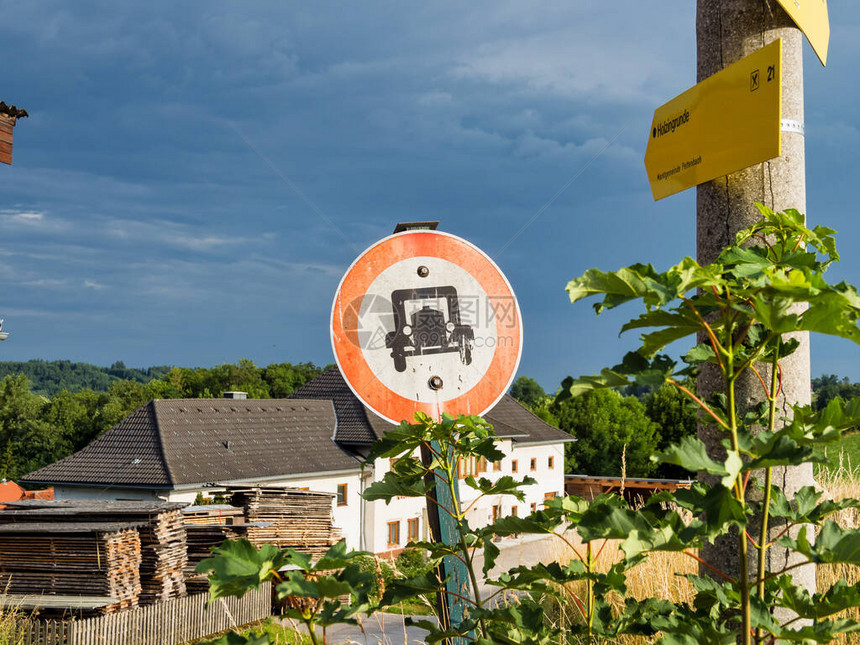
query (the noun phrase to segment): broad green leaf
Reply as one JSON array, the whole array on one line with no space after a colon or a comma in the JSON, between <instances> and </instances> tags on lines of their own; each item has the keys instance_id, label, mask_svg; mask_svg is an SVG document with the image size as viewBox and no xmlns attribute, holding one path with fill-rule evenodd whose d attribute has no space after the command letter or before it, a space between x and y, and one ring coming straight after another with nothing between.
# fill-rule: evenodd
<instances>
[{"instance_id":1,"label":"broad green leaf","mask_svg":"<svg viewBox=\"0 0 860 645\"><path fill-rule=\"evenodd\" d=\"M726 488L730 488L734 485L736 477L743 467L743 463L738 453L734 451L728 451L726 462L720 463L713 460L708 456L705 444L697 438L687 436L683 438L679 444L669 446L666 450L653 456L652 459L660 463L666 463L680 466L691 472L702 472L721 477L721 482Z\"/></svg>"},{"instance_id":2,"label":"broad green leaf","mask_svg":"<svg viewBox=\"0 0 860 645\"><path fill-rule=\"evenodd\" d=\"M397 578L387 585L383 596L380 602L381 606L389 606L403 601L412 599L419 595L435 595L438 590L443 586L443 582L438 580L434 571L420 576L405 579L401 578Z\"/></svg>"},{"instance_id":3,"label":"broad green leaf","mask_svg":"<svg viewBox=\"0 0 860 645\"><path fill-rule=\"evenodd\" d=\"M385 474L382 480L373 483L361 494L366 501L385 500L387 505L393 499L400 497L424 497L427 493L432 485L424 481L423 478L416 481L405 481L395 473L389 472Z\"/></svg>"},{"instance_id":4,"label":"broad green leaf","mask_svg":"<svg viewBox=\"0 0 860 645\"><path fill-rule=\"evenodd\" d=\"M286 554L268 543L258 549L245 538L240 539L226 541L212 550L213 556L200 562L195 570L199 573L209 572L210 594L209 604L220 597L229 596L241 597L249 590L258 589L260 584L272 577L273 572L281 568L287 562Z\"/></svg>"},{"instance_id":5,"label":"broad green leaf","mask_svg":"<svg viewBox=\"0 0 860 645\"><path fill-rule=\"evenodd\" d=\"M806 531L802 530L796 539L788 536L784 536L778 540L778 543L794 550L805 556L814 563L847 563L860 564L860 529L844 529L832 521L825 521L814 544L810 544L807 539Z\"/></svg>"},{"instance_id":6,"label":"broad green leaf","mask_svg":"<svg viewBox=\"0 0 860 645\"><path fill-rule=\"evenodd\" d=\"M566 390L569 396L576 397L594 389L607 388L624 387L631 384L631 381L625 376L606 368L604 368L599 375L581 377L575 380L571 379L570 383L567 385ZM561 401L565 398L561 396Z\"/></svg>"},{"instance_id":7,"label":"broad green leaf","mask_svg":"<svg viewBox=\"0 0 860 645\"><path fill-rule=\"evenodd\" d=\"M778 583L782 593L779 602L780 606L790 609L800 617L819 620L853 607L860 607L860 583L850 584L844 579L838 580L835 584L825 591L811 596L807 590L793 584L790 575L779 576Z\"/></svg>"},{"instance_id":8,"label":"broad green leaf","mask_svg":"<svg viewBox=\"0 0 860 645\"><path fill-rule=\"evenodd\" d=\"M591 269L581 276L570 281L566 288L572 303L584 298L597 295L604 295L603 302L593 305L598 315L605 309L612 308L634 299L641 298L648 298L653 302L667 302L672 299L666 291L647 279L657 276L656 271L649 265L635 265L613 272L605 273L597 269Z\"/></svg>"},{"instance_id":9,"label":"broad green leaf","mask_svg":"<svg viewBox=\"0 0 860 645\"><path fill-rule=\"evenodd\" d=\"M270 645L272 642L266 633L259 633L250 631L243 634L238 634L233 632L229 632L214 640L202 642L199 645Z\"/></svg>"}]
</instances>

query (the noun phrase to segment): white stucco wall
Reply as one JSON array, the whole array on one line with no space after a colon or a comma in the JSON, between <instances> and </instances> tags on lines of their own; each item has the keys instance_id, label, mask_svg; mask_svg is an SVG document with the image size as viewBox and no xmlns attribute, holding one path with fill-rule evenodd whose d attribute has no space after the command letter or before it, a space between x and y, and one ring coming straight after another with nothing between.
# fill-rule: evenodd
<instances>
[{"instance_id":1,"label":"white stucco wall","mask_svg":"<svg viewBox=\"0 0 860 645\"><path fill-rule=\"evenodd\" d=\"M158 495L159 491L148 489L119 488L108 486L96 487L84 486L54 485L54 499L59 500L126 500L149 501L163 499Z\"/></svg>"},{"instance_id":2,"label":"white stucco wall","mask_svg":"<svg viewBox=\"0 0 860 645\"><path fill-rule=\"evenodd\" d=\"M372 468L333 474L303 474L266 480L263 485L297 487L336 495L338 485L347 485L346 505L337 505L333 499L333 522L341 529L349 547L379 553L402 549L408 542L408 520L418 520L418 539L429 539L426 502L418 498L395 498L387 506L384 501L364 502L360 493L373 481L381 480L389 469L389 459L377 459ZM488 525L493 520L493 507L499 505L501 516L511 515L515 506L518 516L527 516L535 509L540 509L547 493L564 494L564 444L524 445L504 440L499 442L499 447L506 455L497 471L492 464L480 475L494 481L505 474L521 480L525 476L532 476L538 482L523 488L527 498L522 503L511 496L488 496L477 502L468 515L470 525L477 527ZM223 489L201 487L163 492L141 489L128 489L108 487L78 487L57 485L55 489L55 499L128 499L151 500L160 498L179 502L192 503L198 491L210 495ZM477 492L460 483L461 502L466 506L475 500ZM388 542L390 522L399 522L399 540L394 544ZM229 484L257 483L256 479ZM531 459L535 459L535 470L531 469ZM513 471L513 461L517 461L517 471ZM549 467L550 457L553 465Z\"/></svg>"},{"instance_id":3,"label":"white stucco wall","mask_svg":"<svg viewBox=\"0 0 860 645\"><path fill-rule=\"evenodd\" d=\"M493 506L500 505L500 516L511 515L515 505L519 517L528 516L532 511L532 504L539 511L548 492L563 496L564 486L564 443L521 446L506 440L499 442L498 448L507 456L500 462L499 470L495 470L493 464L488 464L488 470L479 476L495 481L507 474L519 480L528 475L538 482L525 487L526 502L519 502L514 496L500 495L483 497L476 503L467 516L471 527L485 526L493 521ZM366 528L368 532L367 549L379 553L403 548L407 542L407 520L419 518L419 535L422 540L428 537L426 502L418 498L396 498L387 505L381 501L369 503ZM461 482L459 487L462 504L466 507L478 497L478 493ZM374 465L373 475L374 481L380 480L389 469L389 459L377 459ZM390 522L400 522L400 541L396 544L390 544L388 540ZM531 470L531 459L535 459L535 471ZM512 471L514 459L517 463L517 472ZM548 466L552 457L552 468Z\"/></svg>"}]
</instances>

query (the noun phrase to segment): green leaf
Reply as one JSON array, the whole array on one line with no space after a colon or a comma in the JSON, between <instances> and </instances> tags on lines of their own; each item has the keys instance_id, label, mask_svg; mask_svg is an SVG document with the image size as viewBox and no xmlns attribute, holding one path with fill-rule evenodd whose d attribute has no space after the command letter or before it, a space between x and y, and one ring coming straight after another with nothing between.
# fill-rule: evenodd
<instances>
[{"instance_id":1,"label":"green leaf","mask_svg":"<svg viewBox=\"0 0 860 645\"><path fill-rule=\"evenodd\" d=\"M664 451L653 456L652 459L658 462L680 466L691 472L702 472L721 477L721 482L724 487L731 488L734 484L737 476L741 471L743 464L739 454L734 451L728 451L726 462L720 463L713 460L708 456L705 444L697 438L691 437L684 437L679 444L670 446Z\"/></svg>"},{"instance_id":2,"label":"green leaf","mask_svg":"<svg viewBox=\"0 0 860 645\"><path fill-rule=\"evenodd\" d=\"M388 504L393 499L400 497L424 497L427 493L432 485L425 482L423 478L413 481L406 481L396 473L390 472L385 474L382 480L372 483L362 494L363 498L368 501L383 500Z\"/></svg>"},{"instance_id":3,"label":"green leaf","mask_svg":"<svg viewBox=\"0 0 860 645\"><path fill-rule=\"evenodd\" d=\"M267 633L247 632L244 634L238 634L233 632L229 632L214 640L201 642L200 645L270 645L272 641Z\"/></svg>"},{"instance_id":4,"label":"green leaf","mask_svg":"<svg viewBox=\"0 0 860 645\"><path fill-rule=\"evenodd\" d=\"M783 491L778 486L772 486L771 493L770 515L775 518L783 518L793 523L800 524L818 524L827 516L847 508L860 508L860 500L849 498L838 500L826 500L820 503L817 502L824 493L811 486L803 487L795 493L790 501L786 497Z\"/></svg>"},{"instance_id":5,"label":"green leaf","mask_svg":"<svg viewBox=\"0 0 860 645\"><path fill-rule=\"evenodd\" d=\"M484 539L484 561L482 570L485 576L495 565L496 560L500 553L499 547L490 539Z\"/></svg>"},{"instance_id":6,"label":"green leaf","mask_svg":"<svg viewBox=\"0 0 860 645\"><path fill-rule=\"evenodd\" d=\"M811 597L807 590L793 584L790 575L779 576L778 583L782 593L778 604L795 612L799 617L804 618L819 620L853 607L860 607L860 583L850 584L844 579L840 579L832 586L824 592L815 594Z\"/></svg>"},{"instance_id":7,"label":"green leaf","mask_svg":"<svg viewBox=\"0 0 860 645\"><path fill-rule=\"evenodd\" d=\"M531 485L537 483L532 477L526 477L521 482L508 475L501 477L494 482L486 478L481 478L477 482L473 476L468 476L463 482L471 488L480 492L485 495L511 495L520 501L525 501L525 493L520 489L524 486Z\"/></svg>"},{"instance_id":8,"label":"green leaf","mask_svg":"<svg viewBox=\"0 0 860 645\"><path fill-rule=\"evenodd\" d=\"M380 604L384 606L389 606L404 601L413 599L417 596L422 595L435 595L439 589L444 587L444 583L438 579L433 571L411 578L397 578L387 585Z\"/></svg>"},{"instance_id":9,"label":"green leaf","mask_svg":"<svg viewBox=\"0 0 860 645\"><path fill-rule=\"evenodd\" d=\"M241 597L249 590L258 589L260 584L271 577L273 573L283 566L287 560L286 553L280 551L272 545L266 544L258 549L245 538L226 541L212 550L213 556L200 562L195 570L199 573L209 572L210 595L209 604L220 597L229 596Z\"/></svg>"},{"instance_id":10,"label":"green leaf","mask_svg":"<svg viewBox=\"0 0 860 645\"><path fill-rule=\"evenodd\" d=\"M807 557L813 563L847 563L860 564L860 529L844 529L832 521L825 521L813 546L808 542L806 532L802 530L796 539L788 536L783 536L778 543L794 550Z\"/></svg>"}]
</instances>

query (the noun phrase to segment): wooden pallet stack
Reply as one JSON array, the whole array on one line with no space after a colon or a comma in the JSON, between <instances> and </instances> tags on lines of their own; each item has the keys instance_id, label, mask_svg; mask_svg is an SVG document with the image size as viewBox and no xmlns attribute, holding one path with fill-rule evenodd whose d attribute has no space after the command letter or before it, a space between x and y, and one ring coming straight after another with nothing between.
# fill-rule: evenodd
<instances>
[{"instance_id":1,"label":"wooden pallet stack","mask_svg":"<svg viewBox=\"0 0 860 645\"><path fill-rule=\"evenodd\" d=\"M225 504L211 504L209 505L198 505L186 507L182 510L183 520L186 526L198 524L201 525L223 525L244 524L244 510L240 508Z\"/></svg>"},{"instance_id":2,"label":"wooden pallet stack","mask_svg":"<svg viewBox=\"0 0 860 645\"><path fill-rule=\"evenodd\" d=\"M246 537L257 546L266 543L273 544L281 548L292 548L319 557L342 538L342 531L333 525L332 508L333 494L286 488L249 487L228 489L232 505L244 508L246 521L250 524Z\"/></svg>"},{"instance_id":3,"label":"wooden pallet stack","mask_svg":"<svg viewBox=\"0 0 860 645\"><path fill-rule=\"evenodd\" d=\"M196 567L203 560L211 556L212 548L221 545L224 541L236 539L242 537L247 538L248 524L201 524L195 522L200 520L198 516L193 524L186 524L187 540L187 563L185 571L186 588L189 594L198 593L208 590L208 579L206 574L196 574Z\"/></svg>"},{"instance_id":4,"label":"wooden pallet stack","mask_svg":"<svg viewBox=\"0 0 860 645\"><path fill-rule=\"evenodd\" d=\"M151 515L149 524L141 530L141 546L142 550L141 577L142 587L141 604L149 604L186 595L184 572L187 564L187 536L180 508L175 508Z\"/></svg>"},{"instance_id":5,"label":"wooden pallet stack","mask_svg":"<svg viewBox=\"0 0 860 645\"><path fill-rule=\"evenodd\" d=\"M141 588L139 569L141 561L141 548L138 530L142 525L138 523L118 522L35 522L0 525L0 585L7 594L91 596L113 599L98 612L107 613L138 605Z\"/></svg>"},{"instance_id":6,"label":"wooden pallet stack","mask_svg":"<svg viewBox=\"0 0 860 645\"><path fill-rule=\"evenodd\" d=\"M149 502L122 501L56 500L27 500L8 504L9 508L0 514L0 525L13 523L74 521L79 522L120 521L139 523L141 559L140 566L140 604L148 604L186 595L184 573L187 564L186 535L181 512L182 504L157 501Z\"/></svg>"}]
</instances>

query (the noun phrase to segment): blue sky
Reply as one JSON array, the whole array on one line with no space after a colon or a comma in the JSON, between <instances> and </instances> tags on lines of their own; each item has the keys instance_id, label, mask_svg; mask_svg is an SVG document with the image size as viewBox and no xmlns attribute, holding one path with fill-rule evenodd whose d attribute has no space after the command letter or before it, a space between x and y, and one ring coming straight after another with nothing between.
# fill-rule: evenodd
<instances>
[{"instance_id":1,"label":"blue sky","mask_svg":"<svg viewBox=\"0 0 860 645\"><path fill-rule=\"evenodd\" d=\"M607 270L638 261L664 268L695 252L695 191L652 202L642 161L653 109L695 83L695 2L219 2L2 2L0 38L5 53L0 98L31 112L15 129L14 166L0 166L0 314L12 336L0 348L0 360L67 359L101 364L206 366L248 358L258 362L332 362L327 321L338 280L355 257L400 221L439 219L441 229L462 236L494 257L520 297L526 337L520 371L553 391L564 375L592 373L617 362L637 339L616 334L632 307L595 317L589 304L570 305L563 286L593 265ZM836 227L843 260L829 278L860 284L860 226L854 192L860 165L858 118L860 51L860 4L832 1L829 65L825 70L805 44L807 205L810 221ZM833 372L860 381L860 350L847 341L813 340L812 375Z\"/></svg>"}]
</instances>

